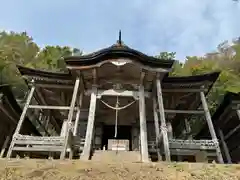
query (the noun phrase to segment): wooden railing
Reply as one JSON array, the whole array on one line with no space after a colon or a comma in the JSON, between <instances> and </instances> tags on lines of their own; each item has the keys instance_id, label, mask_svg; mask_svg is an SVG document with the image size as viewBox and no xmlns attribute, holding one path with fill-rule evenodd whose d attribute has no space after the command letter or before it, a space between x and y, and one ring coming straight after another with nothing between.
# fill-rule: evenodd
<instances>
[{"instance_id":1,"label":"wooden railing","mask_svg":"<svg viewBox=\"0 0 240 180\"><path fill-rule=\"evenodd\" d=\"M85 139L78 136L74 136L76 137L73 137L73 148L76 149L82 150L84 146L85 140Z\"/></svg>"},{"instance_id":2,"label":"wooden railing","mask_svg":"<svg viewBox=\"0 0 240 180\"><path fill-rule=\"evenodd\" d=\"M18 151L41 151L58 152L62 151L62 150L64 143L64 137L58 136L45 137L39 136L35 136L21 135L19 134L14 136L14 142L15 146L14 146L13 150Z\"/></svg>"},{"instance_id":3,"label":"wooden railing","mask_svg":"<svg viewBox=\"0 0 240 180\"><path fill-rule=\"evenodd\" d=\"M174 139L170 139L169 142L169 146L171 154L177 154L190 155L195 153L196 151L203 150L209 151L216 150L217 144L212 140L184 140ZM157 146L155 141L148 141L148 146L149 152L156 152L157 150ZM162 152L164 151L162 150L161 150Z\"/></svg>"},{"instance_id":4,"label":"wooden railing","mask_svg":"<svg viewBox=\"0 0 240 180\"><path fill-rule=\"evenodd\" d=\"M172 149L188 149L195 150L193 149L200 150L212 150L216 149L217 145L213 140L182 140L176 139L173 139L169 140L169 148Z\"/></svg>"},{"instance_id":5,"label":"wooden railing","mask_svg":"<svg viewBox=\"0 0 240 180\"><path fill-rule=\"evenodd\" d=\"M64 146L64 144L65 138L62 136L52 136L48 137L44 136L37 136L21 135L19 134L14 136L14 145L13 150L16 151L42 151L57 152L61 152ZM72 148L82 150L84 146L85 140L86 139L76 136L74 137L70 131L69 138L69 143L72 144Z\"/></svg>"}]
</instances>

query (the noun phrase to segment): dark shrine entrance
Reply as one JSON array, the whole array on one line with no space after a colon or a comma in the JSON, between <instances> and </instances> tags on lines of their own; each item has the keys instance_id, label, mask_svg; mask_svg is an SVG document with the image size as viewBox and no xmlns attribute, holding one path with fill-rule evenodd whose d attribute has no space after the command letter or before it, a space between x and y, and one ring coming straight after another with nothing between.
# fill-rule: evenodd
<instances>
[{"instance_id":1,"label":"dark shrine entrance","mask_svg":"<svg viewBox=\"0 0 240 180\"><path fill-rule=\"evenodd\" d=\"M104 145L107 151L108 147L108 140L110 139L114 139L129 140L129 150L133 149L132 148L132 144L131 141L132 143L131 131L132 127L130 126L118 126L117 129L117 136L115 139L114 135L115 137L115 126L113 125L104 125L103 128L102 142L102 146L101 149L103 149Z\"/></svg>"}]
</instances>

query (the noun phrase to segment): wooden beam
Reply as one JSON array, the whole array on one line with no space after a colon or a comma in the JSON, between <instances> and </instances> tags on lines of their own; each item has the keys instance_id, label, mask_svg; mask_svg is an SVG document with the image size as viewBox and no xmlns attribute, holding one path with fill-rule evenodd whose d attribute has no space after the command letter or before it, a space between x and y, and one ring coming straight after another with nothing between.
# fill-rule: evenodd
<instances>
[{"instance_id":1,"label":"wooden beam","mask_svg":"<svg viewBox=\"0 0 240 180\"><path fill-rule=\"evenodd\" d=\"M1 159L3 157L5 152L7 148L7 146L10 140L11 140L12 134L14 130L15 129L10 129L9 127L8 131L9 130L8 134L5 140L1 150L0 157Z\"/></svg>"},{"instance_id":2,"label":"wooden beam","mask_svg":"<svg viewBox=\"0 0 240 180\"><path fill-rule=\"evenodd\" d=\"M76 114L76 117L74 122L73 137L74 139L77 135L79 125L79 121L81 112L81 109L83 97L83 93L84 89L82 89L82 93L81 91L78 99L78 104L79 108ZM69 158L70 159L72 159L73 155L74 152L70 151ZM75 143L74 141L73 143Z\"/></svg>"},{"instance_id":3,"label":"wooden beam","mask_svg":"<svg viewBox=\"0 0 240 180\"><path fill-rule=\"evenodd\" d=\"M180 142L176 141L175 143L173 138L173 141L170 141L169 143L170 149L182 149L197 150L215 150L216 148L215 146L211 145L208 144L208 142L204 143L200 143L196 142L196 140L192 142L189 142L187 139L184 143L184 141Z\"/></svg>"},{"instance_id":4,"label":"wooden beam","mask_svg":"<svg viewBox=\"0 0 240 180\"><path fill-rule=\"evenodd\" d=\"M65 85L59 84L47 84L37 83L36 86L38 89L39 87L42 88L57 89L73 89L74 86L73 85L69 85L65 84L67 85L63 84Z\"/></svg>"},{"instance_id":5,"label":"wooden beam","mask_svg":"<svg viewBox=\"0 0 240 180\"><path fill-rule=\"evenodd\" d=\"M221 115L218 119L218 122L223 122L217 126L221 127L219 128L221 128L225 127L226 123L227 125L232 116L233 112L232 108L230 107L232 106L227 106L223 111L222 113L221 111Z\"/></svg>"},{"instance_id":6,"label":"wooden beam","mask_svg":"<svg viewBox=\"0 0 240 180\"><path fill-rule=\"evenodd\" d=\"M25 118L27 113L28 108L34 94L35 90L35 86L32 86L27 98L26 102L21 115L17 126L13 135L13 137L10 145L9 148L7 155L7 158L10 158L12 153L13 148L15 144L14 140L14 136L18 134L19 134L20 131Z\"/></svg>"},{"instance_id":7,"label":"wooden beam","mask_svg":"<svg viewBox=\"0 0 240 180\"><path fill-rule=\"evenodd\" d=\"M238 106L238 110L240 107L239 108L240 103L240 100L232 100L232 104L237 104Z\"/></svg>"},{"instance_id":8,"label":"wooden beam","mask_svg":"<svg viewBox=\"0 0 240 180\"><path fill-rule=\"evenodd\" d=\"M229 133L225 136L224 140L226 140L233 134L240 129L240 124L236 126L235 128L228 132ZM237 115L239 120L239 124L240 122L240 111L238 110L236 110Z\"/></svg>"},{"instance_id":9,"label":"wooden beam","mask_svg":"<svg viewBox=\"0 0 240 180\"><path fill-rule=\"evenodd\" d=\"M73 136L76 136L77 134L78 129L79 125L79 121L80 117L82 104L83 98L84 93L82 92L80 92L79 101L79 108L77 112L74 126Z\"/></svg>"},{"instance_id":10,"label":"wooden beam","mask_svg":"<svg viewBox=\"0 0 240 180\"><path fill-rule=\"evenodd\" d=\"M144 87L145 86L141 85L139 87L139 109L140 127L140 137L141 151L142 161L145 162L149 162L148 151L148 147L147 132L146 117L145 100L144 91Z\"/></svg>"},{"instance_id":11,"label":"wooden beam","mask_svg":"<svg viewBox=\"0 0 240 180\"><path fill-rule=\"evenodd\" d=\"M202 103L203 108L205 112L205 116L209 129L212 139L218 143L217 146L216 150L218 161L219 163L223 163L223 159L219 145L217 137L215 131L212 121L210 113L208 107L204 92L200 92L200 95Z\"/></svg>"},{"instance_id":12,"label":"wooden beam","mask_svg":"<svg viewBox=\"0 0 240 180\"><path fill-rule=\"evenodd\" d=\"M64 105L65 103L60 99L62 98L52 96L50 97L47 95L49 98L48 99L52 101L54 101L59 105Z\"/></svg>"},{"instance_id":13,"label":"wooden beam","mask_svg":"<svg viewBox=\"0 0 240 180\"><path fill-rule=\"evenodd\" d=\"M17 123L16 119L10 115L10 113L2 106L2 102L0 105L1 112L2 111L15 125Z\"/></svg>"},{"instance_id":14,"label":"wooden beam","mask_svg":"<svg viewBox=\"0 0 240 180\"><path fill-rule=\"evenodd\" d=\"M72 108L69 106L54 106L40 105L29 105L29 108L32 109L42 109L57 110L69 110ZM78 110L79 108L78 107L74 107L74 110Z\"/></svg>"},{"instance_id":15,"label":"wooden beam","mask_svg":"<svg viewBox=\"0 0 240 180\"><path fill-rule=\"evenodd\" d=\"M158 104L160 117L161 123L161 127L163 128L161 128L163 136L164 149L166 161L169 161L170 163L171 159L170 155L169 144L168 137L166 129L167 127L166 128L166 123L164 109L162 93L161 83L159 78L157 78L156 81L156 85L157 91L156 89L157 94Z\"/></svg>"},{"instance_id":16,"label":"wooden beam","mask_svg":"<svg viewBox=\"0 0 240 180\"><path fill-rule=\"evenodd\" d=\"M21 151L30 152L28 151L32 152L36 151L37 152L47 152L45 151L50 152L61 152L62 149L61 146L35 146L31 147L14 147L13 150L17 151Z\"/></svg>"},{"instance_id":17,"label":"wooden beam","mask_svg":"<svg viewBox=\"0 0 240 180\"><path fill-rule=\"evenodd\" d=\"M11 106L11 101L10 103L9 99L6 99L6 103L9 104L9 108L11 109L14 114L11 114L11 115L15 120L15 124L17 124L18 120L16 123L16 119L19 120L19 115L14 108L14 107ZM30 92L30 91L29 90L29 92Z\"/></svg>"},{"instance_id":18,"label":"wooden beam","mask_svg":"<svg viewBox=\"0 0 240 180\"><path fill-rule=\"evenodd\" d=\"M86 132L85 141L84 147L81 159L88 160L90 156L91 147L93 134L93 130L95 118L96 105L97 99L97 87L95 86L93 86L91 95L89 111L88 120L87 128Z\"/></svg>"},{"instance_id":19,"label":"wooden beam","mask_svg":"<svg viewBox=\"0 0 240 180\"><path fill-rule=\"evenodd\" d=\"M108 89L110 90L98 90L97 92L97 96L101 97L102 96L119 96L134 97L138 97L138 93L139 95L138 91L127 91L129 90L122 91L118 90L120 91L117 91L113 89ZM148 98L151 97L151 94L152 93L148 92L143 93L146 95L144 96ZM90 95L92 92L92 90L87 90L85 93L85 95Z\"/></svg>"},{"instance_id":20,"label":"wooden beam","mask_svg":"<svg viewBox=\"0 0 240 180\"><path fill-rule=\"evenodd\" d=\"M46 106L47 104L45 100L40 91L36 88L36 92L37 96L44 105ZM59 125L53 115L52 117L52 121L51 121L53 125L54 126L55 126L57 132L60 132L61 130L60 126Z\"/></svg>"},{"instance_id":21,"label":"wooden beam","mask_svg":"<svg viewBox=\"0 0 240 180\"><path fill-rule=\"evenodd\" d=\"M202 90L200 89L189 89L191 88L187 89L189 88L177 89L178 88L174 89L176 88L171 89L163 88L162 91L164 93L172 93L177 92L181 93L179 92L185 93L183 92L190 93L198 93L202 91L206 91L205 92L209 90L207 89Z\"/></svg>"},{"instance_id":22,"label":"wooden beam","mask_svg":"<svg viewBox=\"0 0 240 180\"><path fill-rule=\"evenodd\" d=\"M70 129L69 124L70 126L72 121L74 110L74 108L75 106L78 93L79 90L80 80L78 77L75 82L74 90L73 93L71 102L69 111L68 116L68 118L67 123L68 121L66 133L65 135L64 146L60 156L60 159L64 159L65 157L66 151L69 144L69 133L72 133L68 131L70 131ZM72 144L70 144L70 149L72 146Z\"/></svg>"},{"instance_id":23,"label":"wooden beam","mask_svg":"<svg viewBox=\"0 0 240 180\"><path fill-rule=\"evenodd\" d=\"M224 139L224 136L222 130L218 128L218 132L220 137L221 143L222 141L222 146L225 153L225 157L226 157L228 163L231 164L232 164L231 158L228 147Z\"/></svg>"},{"instance_id":24,"label":"wooden beam","mask_svg":"<svg viewBox=\"0 0 240 180\"><path fill-rule=\"evenodd\" d=\"M101 67L103 64L108 63L113 61L111 60L105 60L103 61L102 61L98 63L93 65L81 66L69 66L68 64L67 68L71 70L85 70ZM170 71L168 69L158 68L153 68L149 66L144 65L134 61L130 60L128 60L129 62L127 63L132 63L136 65L145 70L153 72L166 73Z\"/></svg>"},{"instance_id":25,"label":"wooden beam","mask_svg":"<svg viewBox=\"0 0 240 180\"><path fill-rule=\"evenodd\" d=\"M9 144L10 136L8 135L5 140L1 150L0 158L2 158L4 155L5 151L7 147L8 142Z\"/></svg>"},{"instance_id":26,"label":"wooden beam","mask_svg":"<svg viewBox=\"0 0 240 180\"><path fill-rule=\"evenodd\" d=\"M228 132L226 136L225 135L225 140L226 140L237 131L240 129L240 124L235 127L235 128Z\"/></svg>"},{"instance_id":27,"label":"wooden beam","mask_svg":"<svg viewBox=\"0 0 240 180\"><path fill-rule=\"evenodd\" d=\"M200 110L175 110L165 109L164 112L167 113L171 113L176 114L174 113L179 114L204 114L204 111Z\"/></svg>"},{"instance_id":28,"label":"wooden beam","mask_svg":"<svg viewBox=\"0 0 240 180\"><path fill-rule=\"evenodd\" d=\"M157 103L155 95L153 98L153 109L154 121L155 129L156 139L157 151L158 161L162 160L162 157L160 151L160 138L161 140L160 133L160 128L158 114L157 107Z\"/></svg>"},{"instance_id":29,"label":"wooden beam","mask_svg":"<svg viewBox=\"0 0 240 180\"><path fill-rule=\"evenodd\" d=\"M45 134L49 135L48 131L47 130L41 121L38 116L37 117L35 113L29 113L28 118L29 116L29 119L33 120L37 120L35 121L39 124L39 128L40 126L45 132Z\"/></svg>"},{"instance_id":30,"label":"wooden beam","mask_svg":"<svg viewBox=\"0 0 240 180\"><path fill-rule=\"evenodd\" d=\"M200 151L198 150L194 150L180 149L172 149L170 150L172 155L184 156L188 156L190 155L194 156ZM209 156L215 157L216 155L216 153L214 152L206 152L208 157Z\"/></svg>"}]
</instances>

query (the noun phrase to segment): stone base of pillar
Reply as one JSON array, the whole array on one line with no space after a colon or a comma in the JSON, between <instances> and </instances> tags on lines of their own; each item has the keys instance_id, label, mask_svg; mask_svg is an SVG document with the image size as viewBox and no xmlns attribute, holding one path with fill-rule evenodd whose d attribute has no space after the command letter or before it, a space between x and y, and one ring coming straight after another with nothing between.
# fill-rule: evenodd
<instances>
[{"instance_id":1,"label":"stone base of pillar","mask_svg":"<svg viewBox=\"0 0 240 180\"><path fill-rule=\"evenodd\" d=\"M89 156L87 155L81 155L80 158L80 160L88 161L89 160Z\"/></svg>"},{"instance_id":2,"label":"stone base of pillar","mask_svg":"<svg viewBox=\"0 0 240 180\"><path fill-rule=\"evenodd\" d=\"M195 154L196 163L197 162L208 162L207 153L203 151L199 151L199 152Z\"/></svg>"}]
</instances>

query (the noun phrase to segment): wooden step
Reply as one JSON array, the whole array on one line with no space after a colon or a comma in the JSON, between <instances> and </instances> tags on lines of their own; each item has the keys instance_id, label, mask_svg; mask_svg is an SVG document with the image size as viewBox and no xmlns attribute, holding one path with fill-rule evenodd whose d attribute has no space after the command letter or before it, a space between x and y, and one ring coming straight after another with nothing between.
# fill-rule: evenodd
<instances>
[{"instance_id":1,"label":"wooden step","mask_svg":"<svg viewBox=\"0 0 240 180\"><path fill-rule=\"evenodd\" d=\"M139 151L95 151L92 157L92 160L95 161L115 162L138 162L142 159L139 158L141 157Z\"/></svg>"}]
</instances>

